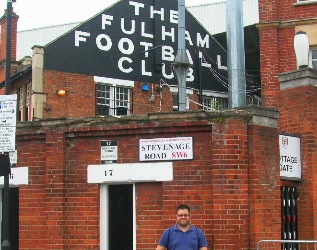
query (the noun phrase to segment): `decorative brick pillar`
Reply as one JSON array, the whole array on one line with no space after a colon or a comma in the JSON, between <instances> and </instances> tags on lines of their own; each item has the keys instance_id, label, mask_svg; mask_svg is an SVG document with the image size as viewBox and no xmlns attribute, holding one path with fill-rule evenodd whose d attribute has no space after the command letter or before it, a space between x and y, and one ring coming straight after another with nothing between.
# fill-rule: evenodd
<instances>
[{"instance_id":1,"label":"decorative brick pillar","mask_svg":"<svg viewBox=\"0 0 317 250\"><path fill-rule=\"evenodd\" d=\"M248 130L249 170L249 186L250 232L250 249L256 249L256 244L261 240L279 240L281 237L281 209L280 186L279 157L279 141L277 121L278 117L278 111L273 109L258 107L247 108L253 115L249 122Z\"/></svg>"},{"instance_id":2,"label":"decorative brick pillar","mask_svg":"<svg viewBox=\"0 0 317 250\"><path fill-rule=\"evenodd\" d=\"M47 244L46 249L54 248L55 249L65 249L65 238L64 240L66 226L65 223L66 206L65 208L66 198L66 189L65 176L66 172L65 165L65 135L63 129L56 128L48 130L46 137L46 155L45 192L46 214L47 218L46 223L47 231L46 240Z\"/></svg>"},{"instance_id":3,"label":"decorative brick pillar","mask_svg":"<svg viewBox=\"0 0 317 250\"><path fill-rule=\"evenodd\" d=\"M317 220L316 216L317 206L317 175L316 171L317 163L317 89L317 71L312 69L303 69L282 74L279 76L280 86L280 129L281 133L297 135L301 137L302 169L302 182L285 181L285 185L298 187L299 196L298 205L298 226L299 224L298 237L302 240L307 239L309 240L317 238Z\"/></svg>"},{"instance_id":4,"label":"decorative brick pillar","mask_svg":"<svg viewBox=\"0 0 317 250\"><path fill-rule=\"evenodd\" d=\"M6 43L7 35L7 11L6 9L4 14L0 19L0 31L1 29L0 36L0 82L4 81L5 79L5 62L4 64L6 57L6 49L7 41ZM19 16L13 11L12 12L11 34L11 61L13 67L11 67L11 73L14 73L16 66L15 64L17 51L17 24ZM4 94L3 87L0 92L0 94Z\"/></svg>"}]
</instances>

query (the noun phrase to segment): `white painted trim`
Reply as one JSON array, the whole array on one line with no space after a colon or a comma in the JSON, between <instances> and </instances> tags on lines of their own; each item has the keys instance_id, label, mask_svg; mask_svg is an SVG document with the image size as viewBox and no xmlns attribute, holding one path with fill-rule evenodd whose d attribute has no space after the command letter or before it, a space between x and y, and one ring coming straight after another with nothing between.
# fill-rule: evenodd
<instances>
[{"instance_id":1,"label":"white painted trim","mask_svg":"<svg viewBox=\"0 0 317 250\"><path fill-rule=\"evenodd\" d=\"M95 83L101 83L110 84L114 86L119 86L134 87L134 81L125 80L121 79L116 79L112 78L102 77L94 76L94 79Z\"/></svg>"},{"instance_id":2,"label":"white painted trim","mask_svg":"<svg viewBox=\"0 0 317 250\"><path fill-rule=\"evenodd\" d=\"M148 163L139 163L117 164L89 165L87 168L87 183L108 184L130 184L140 182L148 182L173 181L173 162L152 162Z\"/></svg>"},{"instance_id":3,"label":"white painted trim","mask_svg":"<svg viewBox=\"0 0 317 250\"><path fill-rule=\"evenodd\" d=\"M228 94L224 93L217 92L205 90L203 90L202 95L205 96L217 97L224 98L228 98Z\"/></svg>"},{"instance_id":4,"label":"white painted trim","mask_svg":"<svg viewBox=\"0 0 317 250\"><path fill-rule=\"evenodd\" d=\"M3 212L2 209L3 206L2 199L3 201L2 196L2 192L3 194L2 189L1 187L0 192L0 225L2 225ZM2 228L1 226L0 229L0 235L2 235L2 230L1 232Z\"/></svg>"},{"instance_id":5,"label":"white painted trim","mask_svg":"<svg viewBox=\"0 0 317 250\"><path fill-rule=\"evenodd\" d=\"M136 236L137 238L136 233L136 187L134 182L133 187L133 250L136 250Z\"/></svg>"},{"instance_id":6,"label":"white painted trim","mask_svg":"<svg viewBox=\"0 0 317 250\"><path fill-rule=\"evenodd\" d=\"M108 220L109 214L109 190L108 185L100 185L100 250L108 250L109 240L109 224Z\"/></svg>"},{"instance_id":7,"label":"white painted trim","mask_svg":"<svg viewBox=\"0 0 317 250\"><path fill-rule=\"evenodd\" d=\"M178 93L178 87L171 86L170 88L170 92L173 93ZM192 89L186 89L186 94L192 95L194 92Z\"/></svg>"},{"instance_id":8,"label":"white painted trim","mask_svg":"<svg viewBox=\"0 0 317 250\"><path fill-rule=\"evenodd\" d=\"M109 185L105 184L101 184L103 185L100 185L100 234L100 250L108 250L109 248L109 220L108 222L109 214ZM136 187L134 183L133 185L133 250L136 250L136 198ZM1 195L0 193L0 197L1 199Z\"/></svg>"}]
</instances>

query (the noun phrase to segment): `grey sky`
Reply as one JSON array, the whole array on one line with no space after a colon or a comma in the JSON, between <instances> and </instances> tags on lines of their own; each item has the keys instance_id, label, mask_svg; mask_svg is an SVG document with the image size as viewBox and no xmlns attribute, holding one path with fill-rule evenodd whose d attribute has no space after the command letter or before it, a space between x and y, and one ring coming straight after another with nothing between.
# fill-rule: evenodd
<instances>
[{"instance_id":1,"label":"grey sky","mask_svg":"<svg viewBox=\"0 0 317 250\"><path fill-rule=\"evenodd\" d=\"M19 15L18 30L23 30L36 28L67 23L82 21L86 20L116 2L118 0L17 0L13 5L15 13ZM226 0L185 0L186 5L189 6L200 4L225 1ZM0 15L1 17L7 6L7 0L0 0Z\"/></svg>"}]
</instances>

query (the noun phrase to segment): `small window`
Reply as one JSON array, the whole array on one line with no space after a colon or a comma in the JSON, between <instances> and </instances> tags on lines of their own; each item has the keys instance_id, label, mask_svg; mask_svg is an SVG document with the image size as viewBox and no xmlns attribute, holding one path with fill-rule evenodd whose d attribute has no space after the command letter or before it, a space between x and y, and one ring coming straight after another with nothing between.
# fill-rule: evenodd
<instances>
[{"instance_id":1,"label":"small window","mask_svg":"<svg viewBox=\"0 0 317 250\"><path fill-rule=\"evenodd\" d=\"M96 116L113 115L126 115L130 114L130 99L131 89L126 87L117 86L113 86L105 84L96 84Z\"/></svg>"},{"instance_id":2,"label":"small window","mask_svg":"<svg viewBox=\"0 0 317 250\"><path fill-rule=\"evenodd\" d=\"M211 96L202 96L202 101L203 109L206 110L222 110L228 108L228 101L226 98L222 98Z\"/></svg>"},{"instance_id":3,"label":"small window","mask_svg":"<svg viewBox=\"0 0 317 250\"><path fill-rule=\"evenodd\" d=\"M317 69L317 48L315 48L311 50L312 52L312 68Z\"/></svg>"},{"instance_id":4,"label":"small window","mask_svg":"<svg viewBox=\"0 0 317 250\"><path fill-rule=\"evenodd\" d=\"M26 119L28 122L31 115L31 83L30 83L26 85L26 103L25 107L26 105L25 112Z\"/></svg>"},{"instance_id":5,"label":"small window","mask_svg":"<svg viewBox=\"0 0 317 250\"><path fill-rule=\"evenodd\" d=\"M31 115L31 83L25 84L18 88L17 92L18 104L17 102L18 107L17 114L17 121L27 121L31 120L29 119Z\"/></svg>"},{"instance_id":6,"label":"small window","mask_svg":"<svg viewBox=\"0 0 317 250\"><path fill-rule=\"evenodd\" d=\"M18 101L18 118L17 116L18 121L23 121L23 88L21 87L19 88L18 89L17 95Z\"/></svg>"},{"instance_id":7,"label":"small window","mask_svg":"<svg viewBox=\"0 0 317 250\"><path fill-rule=\"evenodd\" d=\"M255 95L247 95L247 99L246 102L247 100L247 105L254 105L261 106L261 98L259 96Z\"/></svg>"}]
</instances>

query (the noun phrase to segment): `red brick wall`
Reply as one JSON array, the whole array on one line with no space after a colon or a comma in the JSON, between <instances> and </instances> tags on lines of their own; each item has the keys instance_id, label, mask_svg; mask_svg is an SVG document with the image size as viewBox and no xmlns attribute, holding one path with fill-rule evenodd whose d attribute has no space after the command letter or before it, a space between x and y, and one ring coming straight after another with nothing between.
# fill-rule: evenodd
<instances>
[{"instance_id":1,"label":"red brick wall","mask_svg":"<svg viewBox=\"0 0 317 250\"><path fill-rule=\"evenodd\" d=\"M45 71L44 78L44 93L47 93L46 105L53 108L49 111L43 111L44 118L66 117L70 118L79 117L88 117L95 116L95 85L94 80L92 76L81 75L72 73L68 73L53 71ZM57 95L56 92L61 89L66 90L66 94L62 96Z\"/></svg>"},{"instance_id":2,"label":"red brick wall","mask_svg":"<svg viewBox=\"0 0 317 250\"><path fill-rule=\"evenodd\" d=\"M300 19L304 19L315 18L317 10L317 5L315 4L296 5L297 1L298 0L259 0L259 5L260 23L266 23L274 21L280 21Z\"/></svg>"},{"instance_id":3,"label":"red brick wall","mask_svg":"<svg viewBox=\"0 0 317 250\"><path fill-rule=\"evenodd\" d=\"M269 22L276 21L277 15L277 4L278 0L259 0L259 11L260 23L265 23Z\"/></svg>"},{"instance_id":4,"label":"red brick wall","mask_svg":"<svg viewBox=\"0 0 317 250\"><path fill-rule=\"evenodd\" d=\"M294 38L295 32L293 27L282 28L274 27L269 27L267 28L260 28L260 42L261 70L262 92L262 101L264 106L269 107L275 108L279 108L280 89L280 85L278 79L278 74L288 72L296 69L296 60L294 48Z\"/></svg>"},{"instance_id":5,"label":"red brick wall","mask_svg":"<svg viewBox=\"0 0 317 250\"><path fill-rule=\"evenodd\" d=\"M281 132L296 135L300 135L301 139L302 167L302 175L303 181L298 183L290 182L284 182L283 184L291 186L297 186L299 194L298 206L299 230L299 235L300 239L313 239L317 238L317 223L316 214L317 184L317 177L315 169L317 160L317 141L316 143L317 133L316 127L317 125L317 102L316 98L317 92L316 86L304 86L281 91L281 105L280 122Z\"/></svg>"},{"instance_id":6,"label":"red brick wall","mask_svg":"<svg viewBox=\"0 0 317 250\"><path fill-rule=\"evenodd\" d=\"M224 120L217 123L213 125L212 146L212 170L211 174L212 182L212 200L211 204L212 224L212 232L214 239L214 249L248 249L250 237L249 225L250 221L248 178L248 149L247 142L248 138L247 131L247 127L244 120Z\"/></svg>"},{"instance_id":7,"label":"red brick wall","mask_svg":"<svg viewBox=\"0 0 317 250\"><path fill-rule=\"evenodd\" d=\"M259 30L260 34L260 47L261 69L261 73L262 91L261 96L263 105L267 107L273 107L277 108L279 106L278 101L279 103L279 84L277 76L278 76L279 70L278 64L279 60L278 45L278 32L277 27L270 27L268 28L263 28Z\"/></svg>"},{"instance_id":8,"label":"red brick wall","mask_svg":"<svg viewBox=\"0 0 317 250\"><path fill-rule=\"evenodd\" d=\"M261 188L261 182L272 184L266 179L259 178L254 186L248 186L250 181L256 180L259 176L275 171L273 158L261 158L262 150L251 150L247 140L255 141L262 139L262 149L268 149L273 154L272 140L274 129L268 131L259 127L250 133L247 123L251 115L241 114L190 112L186 113L156 114L152 117L124 117L119 120L110 117L102 118L91 118L87 123L80 120L71 120L72 125L65 125L65 121L60 121L60 125L49 126L50 120L19 125L17 134L18 166L29 166L29 176L30 184L21 188L20 201L20 250L49 249L99 249L99 186L95 184L87 184L87 165L100 163L100 140L118 140L118 163L128 163L139 162L138 155L139 139L144 138L177 137L193 136L194 148L194 160L174 161L174 180L170 182L136 183L137 249L149 250L154 249L163 230L167 227L175 223L175 209L179 203L188 203L192 208L192 223L204 230L211 249L247 249L254 233L259 238L274 236L274 232L265 232L250 226L250 211L260 222L269 217L265 225L269 227L276 226L276 217L281 216L273 198L266 207L274 205L274 209L252 207L256 204L268 200L267 193L250 192L250 187ZM248 157L250 152L256 160L252 166L257 173L249 172ZM271 192L279 193L279 186L270 186ZM257 168L263 163L267 168Z\"/></svg>"},{"instance_id":9,"label":"red brick wall","mask_svg":"<svg viewBox=\"0 0 317 250\"><path fill-rule=\"evenodd\" d=\"M316 4L304 5L293 5L298 2L296 1L298 0L285 0L281 1L276 1L277 3L277 18L280 20L290 20L303 19L316 18L317 6ZM266 0L264 0L268 2L270 1Z\"/></svg>"},{"instance_id":10,"label":"red brick wall","mask_svg":"<svg viewBox=\"0 0 317 250\"><path fill-rule=\"evenodd\" d=\"M162 87L158 84L153 84L149 83L147 84L149 89L148 91L142 91L143 83L136 82L134 86L133 93L133 114L144 114L152 112L173 112L173 99L172 94L168 86L164 86ZM153 101L151 101L151 97L153 94Z\"/></svg>"},{"instance_id":11,"label":"red brick wall","mask_svg":"<svg viewBox=\"0 0 317 250\"><path fill-rule=\"evenodd\" d=\"M13 11L12 14L11 33L12 40L11 38L11 58L12 60L16 60L17 38L17 27L18 17ZM1 29L1 37L0 56L0 61L5 60L6 56L6 49L7 25L6 12L5 14L0 21Z\"/></svg>"},{"instance_id":12,"label":"red brick wall","mask_svg":"<svg viewBox=\"0 0 317 250\"><path fill-rule=\"evenodd\" d=\"M0 82L6 81L5 80L6 73L5 71L6 47L7 41L6 43L7 33L7 27L6 10L4 14L1 18L0 25L1 25L0 30L1 30L0 35L1 35L0 40L1 38L0 45L0 64L2 64L0 67ZM11 43L11 59L12 61L16 61L17 46L17 27L18 17L13 11L12 13L12 17L11 38L12 36ZM14 65L11 69L11 74L16 72L16 68ZM5 89L4 87L0 89L0 94L5 94Z\"/></svg>"},{"instance_id":13,"label":"red brick wall","mask_svg":"<svg viewBox=\"0 0 317 250\"><path fill-rule=\"evenodd\" d=\"M295 33L294 26L302 20L313 18L315 18L317 11L317 4L301 5L293 5L298 1L294 0L273 1L271 0L259 0L259 5L260 25L258 25L260 33L260 46L261 68L262 96L262 104L267 107L279 108L279 89L278 74L283 73L297 69L296 60L293 42ZM288 23L291 19L294 23Z\"/></svg>"},{"instance_id":14,"label":"red brick wall","mask_svg":"<svg viewBox=\"0 0 317 250\"><path fill-rule=\"evenodd\" d=\"M51 109L42 111L44 118L49 118L66 117L70 118L81 117L91 117L96 115L95 104L96 106L95 91L95 84L93 76L83 75L73 73L69 73L44 70L44 93L47 93L45 107L51 107ZM173 97L169 87L165 85L160 89L158 84L154 84L148 83L149 91L143 91L142 88L143 83L135 82L131 99L133 105L132 110L133 114L144 114L154 112L173 112ZM197 104L190 102L190 110L198 110L199 108ZM61 89L65 90L66 94L62 96L57 95L56 92ZM198 98L197 92L190 96L192 100L197 102ZM153 101L151 101L151 96L154 95Z\"/></svg>"},{"instance_id":15,"label":"red brick wall","mask_svg":"<svg viewBox=\"0 0 317 250\"><path fill-rule=\"evenodd\" d=\"M249 135L248 146L250 151L249 166L250 210L250 228L251 234L250 238L251 245L251 249L255 249L258 242L265 239L274 240L281 240L281 208L279 166L279 149L278 134L276 128L265 128L255 125L249 126L248 135ZM277 249L273 247L264 249Z\"/></svg>"},{"instance_id":16,"label":"red brick wall","mask_svg":"<svg viewBox=\"0 0 317 250\"><path fill-rule=\"evenodd\" d=\"M19 166L33 166L29 168L29 184L26 186L21 186L19 189L19 195L20 199L19 206L19 231L20 245L25 249L40 249L47 244L47 237L48 229L46 225L48 219L46 215L47 205L45 201L46 193L46 172L45 168L46 162L45 162L47 154L46 149L46 141L45 143L46 136L45 131L38 131L38 134L33 134L19 135L18 152Z\"/></svg>"}]
</instances>

